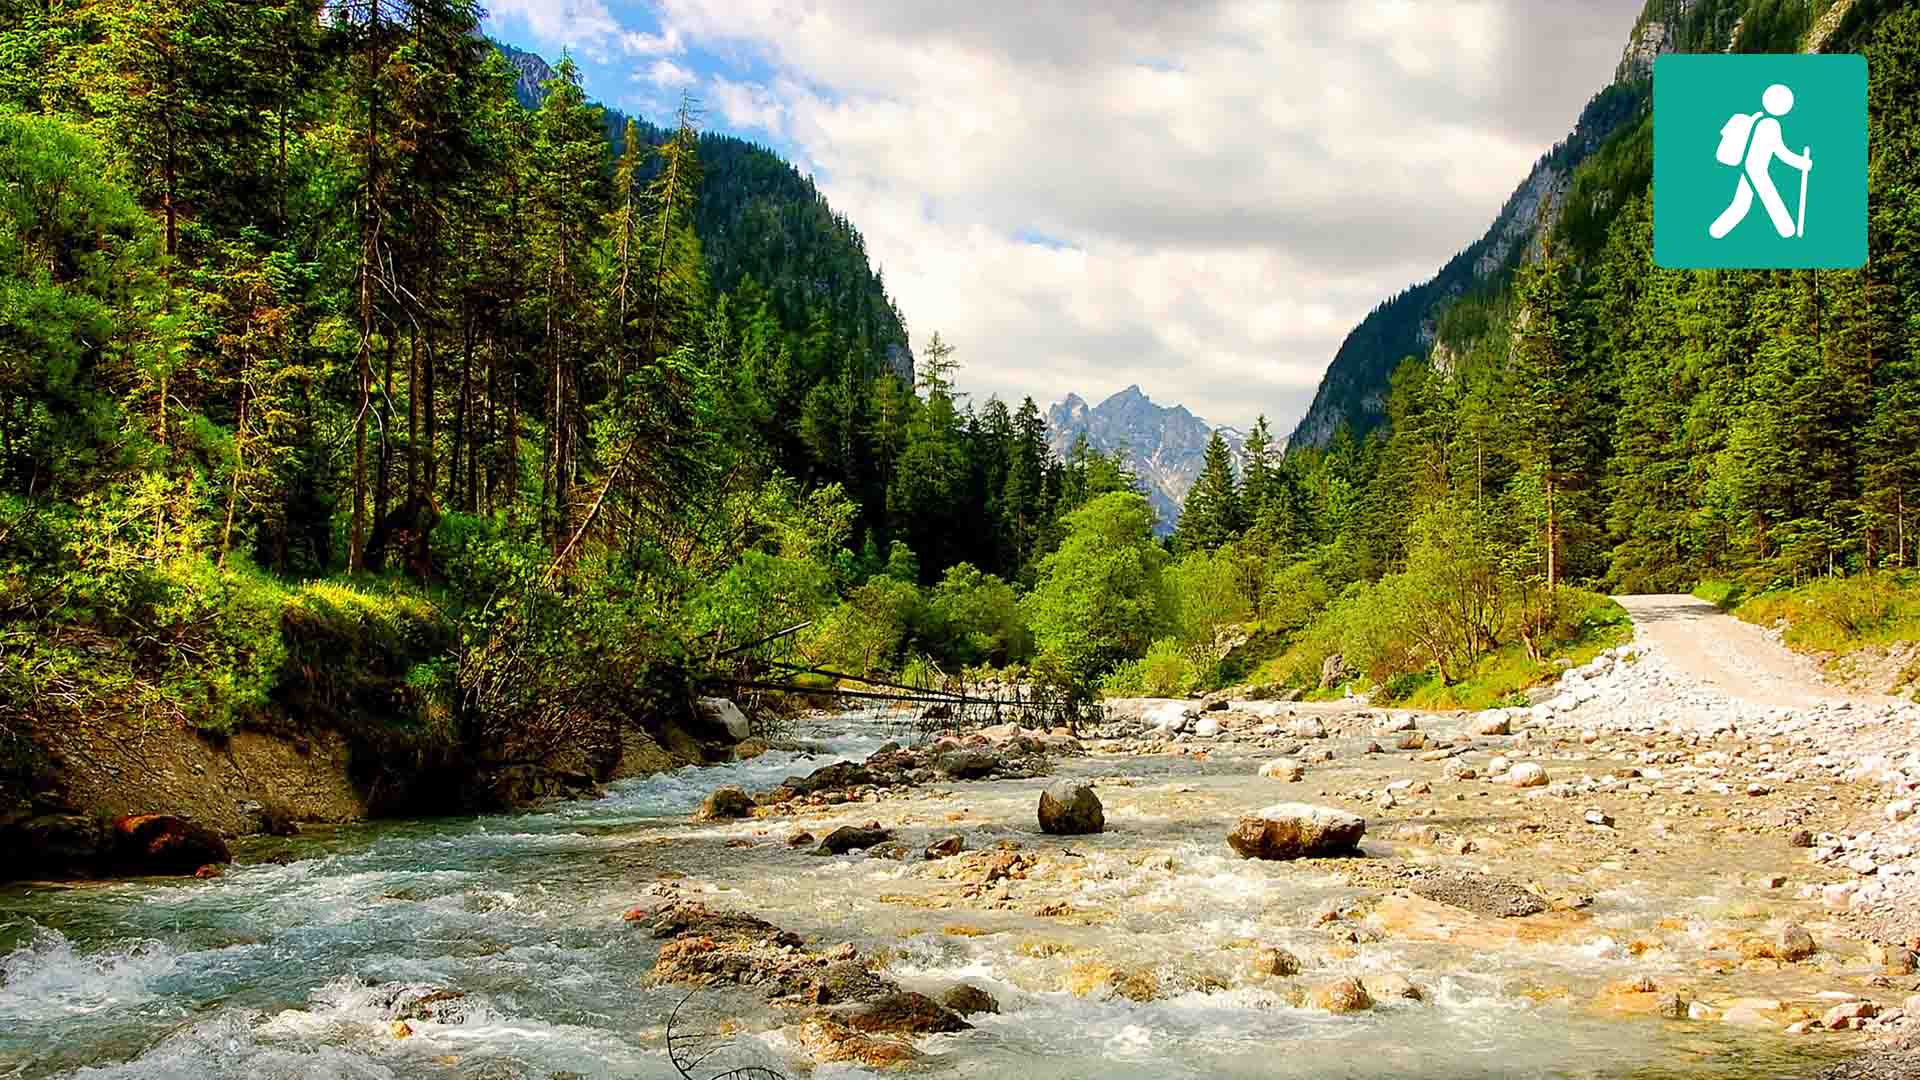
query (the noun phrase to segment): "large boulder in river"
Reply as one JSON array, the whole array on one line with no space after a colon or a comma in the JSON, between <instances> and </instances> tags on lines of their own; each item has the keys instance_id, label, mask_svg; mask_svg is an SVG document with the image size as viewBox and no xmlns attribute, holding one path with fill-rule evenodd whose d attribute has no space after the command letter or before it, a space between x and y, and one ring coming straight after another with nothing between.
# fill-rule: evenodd
<instances>
[{"instance_id":1,"label":"large boulder in river","mask_svg":"<svg viewBox=\"0 0 1920 1080\"><path fill-rule=\"evenodd\" d=\"M1367 826L1363 818L1337 809L1301 803L1284 803L1271 806L1241 818L1227 838L1232 849L1244 858L1280 860L1341 854L1356 850Z\"/></svg>"},{"instance_id":2,"label":"large boulder in river","mask_svg":"<svg viewBox=\"0 0 1920 1080\"><path fill-rule=\"evenodd\" d=\"M715 697L703 697L696 700L696 715L703 734L713 738L722 738L731 743L738 743L750 737L752 732L749 720L734 702L728 699Z\"/></svg>"},{"instance_id":3,"label":"large boulder in river","mask_svg":"<svg viewBox=\"0 0 1920 1080\"><path fill-rule=\"evenodd\" d=\"M1057 835L1078 835L1099 833L1104 830L1104 809L1091 785L1063 779L1052 784L1041 793L1038 806L1038 821L1042 832Z\"/></svg>"},{"instance_id":4,"label":"large boulder in river","mask_svg":"<svg viewBox=\"0 0 1920 1080\"><path fill-rule=\"evenodd\" d=\"M1305 766L1297 760L1289 758L1280 758L1269 761L1262 765L1258 771L1259 777L1276 779L1286 782L1296 782L1304 779L1306 771Z\"/></svg>"},{"instance_id":5,"label":"large boulder in river","mask_svg":"<svg viewBox=\"0 0 1920 1080\"><path fill-rule=\"evenodd\" d=\"M232 855L223 837L216 831L191 819L172 815L148 814L121 817L113 822L113 856L122 868L131 873L164 875L191 874L204 865L231 863Z\"/></svg>"}]
</instances>

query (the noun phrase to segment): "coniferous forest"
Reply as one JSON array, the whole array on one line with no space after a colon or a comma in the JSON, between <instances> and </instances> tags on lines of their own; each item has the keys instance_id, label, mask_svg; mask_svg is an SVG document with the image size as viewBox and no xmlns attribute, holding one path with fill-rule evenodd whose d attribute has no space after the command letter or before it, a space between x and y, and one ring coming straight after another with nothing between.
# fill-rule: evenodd
<instances>
[{"instance_id":1,"label":"coniferous forest","mask_svg":"<svg viewBox=\"0 0 1920 1080\"><path fill-rule=\"evenodd\" d=\"M1683 590L1710 579L1752 590L1911 567L1920 553L1920 280L1916 280L1920 12L1862 3L1824 47L1865 51L1871 70L1871 259L1863 271L1671 272L1651 265L1646 95L1608 91L1640 110L1579 162L1519 269L1447 303L1433 350L1393 374L1384 428L1287 449L1261 420L1237 470L1217 437L1171 542L1154 540L1152 513L1123 466L1084 447L1054 459L1035 402L976 401L959 390L964 351L908 332L853 226L777 156L739 139L702 133L694 99L663 124L609 122L564 59L537 94L515 97L520 71L481 33L471 0L7 0L0 14L0 719L14 778L34 772L35 729L97 717L183 723L207 732L318 723L419 766L483 751L509 759L580 733L648 725L686 701L706 659L804 622L786 647L807 664L923 680L992 666L1082 693L1187 692L1246 681L1315 692L1355 679L1393 695L1451 693L1498 657L1535 667L1613 626L1597 591ZM1821 6L1745 25L1734 45L1749 52L1795 46ZM1682 47L1724 47L1724 4L1675 11Z\"/></svg>"}]
</instances>

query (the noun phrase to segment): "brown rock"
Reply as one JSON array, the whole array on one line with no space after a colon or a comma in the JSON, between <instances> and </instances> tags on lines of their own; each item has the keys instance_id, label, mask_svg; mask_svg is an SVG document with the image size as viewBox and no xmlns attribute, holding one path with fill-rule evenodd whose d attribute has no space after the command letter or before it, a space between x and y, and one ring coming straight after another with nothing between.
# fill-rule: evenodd
<instances>
[{"instance_id":1,"label":"brown rock","mask_svg":"<svg viewBox=\"0 0 1920 1080\"><path fill-rule=\"evenodd\" d=\"M965 850L965 838L959 834L952 834L937 839L931 842L924 851L925 859L933 860L955 856Z\"/></svg>"},{"instance_id":2,"label":"brown rock","mask_svg":"<svg viewBox=\"0 0 1920 1080\"><path fill-rule=\"evenodd\" d=\"M1104 830L1104 809L1091 785L1063 779L1055 782L1041 793L1038 806L1038 823L1043 832L1055 835L1080 835L1100 833Z\"/></svg>"},{"instance_id":3,"label":"brown rock","mask_svg":"<svg viewBox=\"0 0 1920 1080\"><path fill-rule=\"evenodd\" d=\"M1300 803L1284 803L1268 807L1253 815L1242 817L1227 837L1229 845L1242 857L1281 860L1339 854L1354 850L1365 832L1366 820L1340 810Z\"/></svg>"},{"instance_id":4,"label":"brown rock","mask_svg":"<svg viewBox=\"0 0 1920 1080\"><path fill-rule=\"evenodd\" d=\"M1314 1001L1316 1006L1331 1013L1342 1014L1364 1011L1373 1008L1375 1002L1365 985L1358 978L1346 977L1315 990Z\"/></svg>"},{"instance_id":5,"label":"brown rock","mask_svg":"<svg viewBox=\"0 0 1920 1080\"><path fill-rule=\"evenodd\" d=\"M719 820L744 818L752 815L755 805L751 796L740 787L728 786L717 789L708 795L697 816L704 820Z\"/></svg>"},{"instance_id":6,"label":"brown rock","mask_svg":"<svg viewBox=\"0 0 1920 1080\"><path fill-rule=\"evenodd\" d=\"M843 826L830 832L811 853L818 856L840 855L856 849L869 849L891 838L891 831L882 827L876 821L864 826Z\"/></svg>"},{"instance_id":7,"label":"brown rock","mask_svg":"<svg viewBox=\"0 0 1920 1080\"><path fill-rule=\"evenodd\" d=\"M897 1039L877 1038L861 1033L832 1017L817 1016L808 1019L799 1026L796 1041L818 1061L825 1063L854 1063L868 1068L893 1069L913 1065L921 1056L909 1043Z\"/></svg>"},{"instance_id":8,"label":"brown rock","mask_svg":"<svg viewBox=\"0 0 1920 1080\"><path fill-rule=\"evenodd\" d=\"M1775 943L1774 952L1778 959L1794 962L1806 959L1814 955L1818 950L1818 946L1809 932L1797 925L1789 925L1782 929Z\"/></svg>"},{"instance_id":9,"label":"brown rock","mask_svg":"<svg viewBox=\"0 0 1920 1080\"><path fill-rule=\"evenodd\" d=\"M121 817L113 822L114 850L117 861L130 872L141 874L193 874L205 865L231 863L232 855L224 839L215 831L190 819L173 815L152 814Z\"/></svg>"},{"instance_id":10,"label":"brown rock","mask_svg":"<svg viewBox=\"0 0 1920 1080\"><path fill-rule=\"evenodd\" d=\"M1250 972L1260 976L1287 977L1298 974L1302 968L1298 958L1288 950L1275 947L1260 949L1249 963Z\"/></svg>"},{"instance_id":11,"label":"brown rock","mask_svg":"<svg viewBox=\"0 0 1920 1080\"><path fill-rule=\"evenodd\" d=\"M949 989L942 995L941 1002L945 1007L962 1018L982 1013L998 1014L1000 1010L997 1000L985 990L968 984L960 984Z\"/></svg>"},{"instance_id":12,"label":"brown rock","mask_svg":"<svg viewBox=\"0 0 1920 1080\"><path fill-rule=\"evenodd\" d=\"M838 1019L854 1029L869 1034L907 1035L911 1036L962 1031L972 1027L958 1013L926 995L910 991L899 991L837 1014Z\"/></svg>"}]
</instances>

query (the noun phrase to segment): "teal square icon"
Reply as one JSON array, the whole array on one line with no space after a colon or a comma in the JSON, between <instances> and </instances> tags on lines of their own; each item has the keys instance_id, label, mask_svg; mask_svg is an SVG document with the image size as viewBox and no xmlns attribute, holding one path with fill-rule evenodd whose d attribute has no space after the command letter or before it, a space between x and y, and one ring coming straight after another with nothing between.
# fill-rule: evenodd
<instances>
[{"instance_id":1,"label":"teal square icon","mask_svg":"<svg viewBox=\"0 0 1920 1080\"><path fill-rule=\"evenodd\" d=\"M1656 60L1653 85L1654 253L1656 265L1668 268L1836 269L1862 267L1867 257L1867 63L1861 55L1669 55Z\"/></svg>"}]
</instances>

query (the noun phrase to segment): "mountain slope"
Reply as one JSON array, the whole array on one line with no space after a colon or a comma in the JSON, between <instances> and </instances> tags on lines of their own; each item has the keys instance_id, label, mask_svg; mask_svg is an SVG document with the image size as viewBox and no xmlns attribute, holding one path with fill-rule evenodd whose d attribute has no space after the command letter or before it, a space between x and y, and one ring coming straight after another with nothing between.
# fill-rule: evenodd
<instances>
[{"instance_id":1,"label":"mountain slope","mask_svg":"<svg viewBox=\"0 0 1920 1080\"><path fill-rule=\"evenodd\" d=\"M1050 446L1055 455L1064 459L1083 435L1093 450L1103 453L1123 452L1127 463L1141 482L1157 515L1156 530L1163 535L1173 530L1187 495L1203 468L1207 443L1216 429L1181 406L1166 407L1153 403L1136 384L1114 394L1095 407L1073 393L1049 409L1046 418ZM1223 426L1219 430L1240 467L1245 434Z\"/></svg>"},{"instance_id":2,"label":"mountain slope","mask_svg":"<svg viewBox=\"0 0 1920 1080\"><path fill-rule=\"evenodd\" d=\"M1647 138L1652 65L1657 56L1670 52L1817 52L1850 49L1878 13L1898 7L1900 0L1649 0L1631 32L1613 81L1587 103L1568 138L1538 160L1482 237L1443 266L1436 276L1381 303L1342 341L1289 445L1325 445L1343 423L1362 435L1385 422L1385 398L1393 370L1407 357L1426 357L1438 339L1443 315L1462 296L1497 296L1506 290L1516 267L1536 249L1541 225L1552 227L1568 216L1567 239L1576 245L1599 238L1623 196L1643 189L1650 176L1650 151L1638 141ZM1606 183L1591 178L1583 185L1575 173L1604 149L1615 158L1605 163Z\"/></svg>"},{"instance_id":3,"label":"mountain slope","mask_svg":"<svg viewBox=\"0 0 1920 1080\"><path fill-rule=\"evenodd\" d=\"M1568 138L1539 159L1481 238L1450 260L1433 278L1411 287L1375 308L1343 341L1320 384L1311 405L1289 440L1290 445L1325 445L1344 422L1361 435L1380 425L1385 419L1384 399L1392 372L1407 356L1424 356L1435 341L1440 316L1450 303L1475 290L1500 288L1537 239L1539 224L1555 216L1573 170L1604 142L1640 113L1649 93L1644 77L1610 85L1587 104Z\"/></svg>"},{"instance_id":4,"label":"mountain slope","mask_svg":"<svg viewBox=\"0 0 1920 1080\"><path fill-rule=\"evenodd\" d=\"M733 136L703 132L698 146L702 172L694 220L712 286L722 292L735 292L750 276L765 292L772 308L787 331L806 334L815 315L824 311L848 345L870 357L874 371L891 370L912 386L916 371L905 324L869 262L862 237L850 222L834 211L810 180L772 150ZM495 41L496 48L520 74L513 93L524 106L537 109L554 69L541 56ZM602 106L614 156L622 153L627 115L618 109ZM661 145L670 133L636 116L637 131L649 144Z\"/></svg>"}]
</instances>

